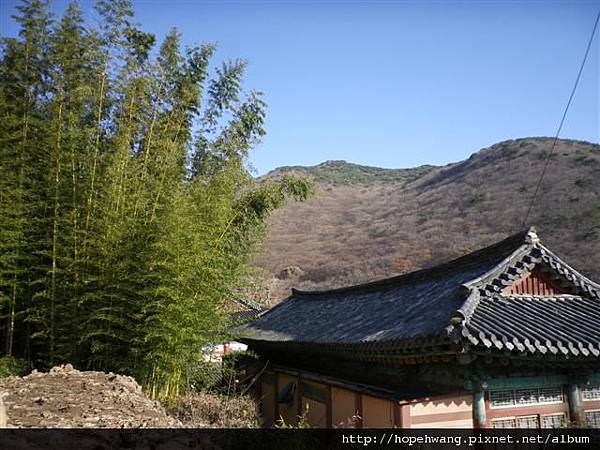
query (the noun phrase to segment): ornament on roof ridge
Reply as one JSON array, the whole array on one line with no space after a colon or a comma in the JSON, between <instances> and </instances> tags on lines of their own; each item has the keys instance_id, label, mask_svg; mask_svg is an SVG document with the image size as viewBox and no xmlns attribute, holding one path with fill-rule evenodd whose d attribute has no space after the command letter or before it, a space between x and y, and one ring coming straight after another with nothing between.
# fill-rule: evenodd
<instances>
[{"instance_id":1,"label":"ornament on roof ridge","mask_svg":"<svg viewBox=\"0 0 600 450\"><path fill-rule=\"evenodd\" d=\"M528 232L526 236L526 242L536 246L540 243L540 240L536 230L535 227L531 227Z\"/></svg>"}]
</instances>

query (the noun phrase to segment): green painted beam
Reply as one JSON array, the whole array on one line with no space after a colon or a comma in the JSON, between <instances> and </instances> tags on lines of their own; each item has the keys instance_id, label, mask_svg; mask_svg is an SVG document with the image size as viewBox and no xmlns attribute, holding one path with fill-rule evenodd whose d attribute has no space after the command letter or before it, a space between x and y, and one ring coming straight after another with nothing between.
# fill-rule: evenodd
<instances>
[{"instance_id":1,"label":"green painted beam","mask_svg":"<svg viewBox=\"0 0 600 450\"><path fill-rule=\"evenodd\" d=\"M491 379L472 380L467 384L467 389L475 391L479 389L490 390L523 388L539 387L554 386L568 384L569 378L566 376L559 375L555 376L522 377Z\"/></svg>"},{"instance_id":2,"label":"green painted beam","mask_svg":"<svg viewBox=\"0 0 600 450\"><path fill-rule=\"evenodd\" d=\"M591 374L587 376L585 381L592 385L600 385L600 373L594 373L596 374Z\"/></svg>"},{"instance_id":3,"label":"green painted beam","mask_svg":"<svg viewBox=\"0 0 600 450\"><path fill-rule=\"evenodd\" d=\"M491 390L506 389L512 389L536 387L542 387L562 385L566 385L574 383L582 385L588 384L595 385L600 384L600 373L583 374L572 377L565 375L555 375L531 377L497 378L498 379L491 378L487 379L482 377L480 380L471 380L467 382L466 387L469 390L475 391L479 389Z\"/></svg>"}]
</instances>

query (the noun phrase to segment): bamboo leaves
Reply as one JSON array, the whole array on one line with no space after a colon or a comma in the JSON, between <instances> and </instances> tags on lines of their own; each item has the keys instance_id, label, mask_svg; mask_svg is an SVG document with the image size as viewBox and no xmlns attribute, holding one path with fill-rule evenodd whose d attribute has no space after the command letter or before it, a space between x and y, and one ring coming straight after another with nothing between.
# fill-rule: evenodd
<instances>
[{"instance_id":1,"label":"bamboo leaves","mask_svg":"<svg viewBox=\"0 0 600 450\"><path fill-rule=\"evenodd\" d=\"M0 309L1 353L25 358L38 368L68 361L80 367L124 372L136 376L155 397L169 398L188 386L191 372L195 372L202 346L225 336L224 302L241 292L251 254L265 234L267 215L287 198L302 200L311 194L307 181L293 179L257 184L246 169L248 153L265 134L265 104L259 92L243 92L244 61L226 62L211 73L211 60L217 48L209 44L181 49L177 30L170 32L153 58L154 36L132 25L132 4L127 0L99 1L95 7L102 20L99 28L87 27L76 4L71 4L61 19L53 24L45 1L29 0L20 5L17 20L23 29L18 39L5 39L0 72Z\"/></svg>"}]
</instances>

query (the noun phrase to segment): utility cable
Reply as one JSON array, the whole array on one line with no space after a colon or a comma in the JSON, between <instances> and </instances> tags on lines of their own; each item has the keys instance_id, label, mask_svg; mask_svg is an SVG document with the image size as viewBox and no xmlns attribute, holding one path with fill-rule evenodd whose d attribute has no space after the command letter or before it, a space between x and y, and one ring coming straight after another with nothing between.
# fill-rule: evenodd
<instances>
[{"instance_id":1,"label":"utility cable","mask_svg":"<svg viewBox=\"0 0 600 450\"><path fill-rule=\"evenodd\" d=\"M531 212L538 195L540 188L550 162L553 155L558 137L562 129L568 111L573 99L581 77L598 25L600 18L600 10L596 17L593 29L588 42L586 51L568 101L565 108L563 115L553 141L550 152L547 158L540 177L537 184L526 214L522 223L522 228L526 226Z\"/></svg>"}]
</instances>

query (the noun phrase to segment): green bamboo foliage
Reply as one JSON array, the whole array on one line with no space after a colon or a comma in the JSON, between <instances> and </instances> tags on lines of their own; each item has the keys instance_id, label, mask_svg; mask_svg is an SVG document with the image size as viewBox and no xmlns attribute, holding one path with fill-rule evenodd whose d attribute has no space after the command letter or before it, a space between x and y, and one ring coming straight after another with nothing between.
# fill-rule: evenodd
<instances>
[{"instance_id":1,"label":"green bamboo foliage","mask_svg":"<svg viewBox=\"0 0 600 450\"><path fill-rule=\"evenodd\" d=\"M134 25L131 3L127 0L99 1L96 6L101 25L98 29L87 26L76 3L70 4L63 16L54 21L44 0L27 0L18 8L19 38L4 38L0 78L0 354L24 358L33 366L42 368L68 361L83 369L113 370L136 376L153 396L169 400L187 386L200 361L201 346L225 337L226 323L221 313L224 302L241 292L250 256L265 234L267 216L288 198L302 200L312 193L307 181L287 178L280 181L257 184L246 169L248 154L265 133L265 106L261 93L242 89L246 61L230 61L213 68L214 44L181 49L179 32L172 30L155 50L155 37Z\"/></svg>"},{"instance_id":2,"label":"green bamboo foliage","mask_svg":"<svg viewBox=\"0 0 600 450\"><path fill-rule=\"evenodd\" d=\"M18 7L18 14L15 18L21 27L19 38L4 40L4 58L2 67L3 103L3 115L9 124L1 140L9 145L2 147L2 160L0 172L4 184L2 196L3 226L7 226L7 232L0 233L0 246L3 250L3 272L9 272L0 282L3 287L3 316L7 317L7 324L4 330L5 341L3 346L7 354L14 353L17 346L23 348L23 352L29 355L35 351L35 333L28 332L29 322L36 320L35 299L40 290L38 280L44 276L47 245L45 200L48 175L47 123L45 119L46 107L44 100L48 93L47 81L49 65L46 57L49 45L51 19L46 10L46 3L41 1L29 1ZM21 312L29 308L33 313L26 318Z\"/></svg>"}]
</instances>

